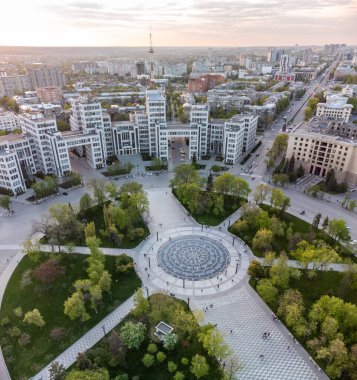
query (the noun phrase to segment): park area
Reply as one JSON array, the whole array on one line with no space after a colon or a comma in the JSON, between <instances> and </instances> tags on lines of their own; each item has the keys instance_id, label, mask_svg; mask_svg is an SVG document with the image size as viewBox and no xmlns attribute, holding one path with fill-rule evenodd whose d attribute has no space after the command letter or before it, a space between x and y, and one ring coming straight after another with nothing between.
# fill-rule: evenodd
<instances>
[{"instance_id":1,"label":"park area","mask_svg":"<svg viewBox=\"0 0 357 380\"><path fill-rule=\"evenodd\" d=\"M152 294L147 300L139 290L135 295L135 307L129 315L123 321L95 346L86 353L79 356L77 362L69 372L68 379L82 379L85 373L92 374L100 371L103 380L115 379L122 380L134 379L157 380L167 380L222 379L224 375L216 355L223 357L228 354L228 348L219 332L211 325L198 326L197 320L202 320L202 316L191 312L185 302L161 293ZM239 365L237 361L231 368L227 369L226 375L238 369ZM168 329L165 335L155 328L160 324Z\"/></svg>"},{"instance_id":2,"label":"park area","mask_svg":"<svg viewBox=\"0 0 357 380\"><path fill-rule=\"evenodd\" d=\"M194 217L198 223L212 226L216 226L221 223L240 207L247 198L250 191L248 183L244 180L229 173L224 173L214 179L213 175L210 173L208 178L201 178L193 164L183 164L175 168L175 176L171 183L173 193L190 215Z\"/></svg>"},{"instance_id":3,"label":"park area","mask_svg":"<svg viewBox=\"0 0 357 380\"><path fill-rule=\"evenodd\" d=\"M42 243L54 246L84 246L87 237L95 235L100 238L102 247L109 248L131 248L135 247L150 234L146 224L149 208L149 202L141 184L134 182L128 182L119 188L115 184L100 180L92 179L89 184L93 191L93 198L87 192L80 198L79 207L68 204L62 204L54 205L49 208L49 217L45 216L40 220L34 223L33 232L43 234Z\"/></svg>"},{"instance_id":4,"label":"park area","mask_svg":"<svg viewBox=\"0 0 357 380\"><path fill-rule=\"evenodd\" d=\"M17 380L27 379L34 375L107 315L132 295L141 283L134 270L132 261L129 257L123 260L113 256L103 256L98 249L97 242L91 241L91 255L59 253L46 253L39 251L30 251L20 262L9 281L5 292L0 313L0 341L4 357L12 379Z\"/></svg>"}]
</instances>

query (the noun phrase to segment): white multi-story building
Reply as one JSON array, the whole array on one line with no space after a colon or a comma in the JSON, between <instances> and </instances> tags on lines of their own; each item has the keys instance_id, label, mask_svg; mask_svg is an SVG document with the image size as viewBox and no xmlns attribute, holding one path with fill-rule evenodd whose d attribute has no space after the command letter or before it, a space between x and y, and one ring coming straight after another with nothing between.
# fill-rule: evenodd
<instances>
[{"instance_id":1,"label":"white multi-story building","mask_svg":"<svg viewBox=\"0 0 357 380\"><path fill-rule=\"evenodd\" d=\"M335 95L327 96L326 103L318 103L317 106L316 117L323 117L335 119L342 119L346 122L348 122L353 108L352 104L347 104L348 98L343 96Z\"/></svg>"},{"instance_id":2,"label":"white multi-story building","mask_svg":"<svg viewBox=\"0 0 357 380\"><path fill-rule=\"evenodd\" d=\"M1 110L0 108L0 131L12 131L16 129L21 129L19 120L14 113L6 111Z\"/></svg>"},{"instance_id":3,"label":"white multi-story building","mask_svg":"<svg viewBox=\"0 0 357 380\"><path fill-rule=\"evenodd\" d=\"M0 186L6 188L15 193L23 190L23 179L30 174L40 171L46 174L52 173L58 176L63 176L71 170L69 151L74 150L81 156L85 156L89 165L96 169L105 167L108 157L144 153L169 161L169 141L177 137L183 137L189 139L189 159L196 155L197 159L212 153L222 155L227 163L236 163L254 147L258 117L254 115L238 115L228 120L215 120L209 121L209 105L192 105L190 113L190 120L188 124L166 123L166 104L164 95L158 91L146 91L146 110L134 111L130 116L130 121L116 122L111 122L109 115L101 109L101 104L89 96L84 96L70 100L72 107L72 114L70 119L71 131L59 133L55 118L44 116L41 112L21 114L18 118L24 135L13 135L21 142L23 147L26 141L28 149L25 154L16 153L17 143L10 144L7 135L0 140L0 148L5 159L12 157L10 162L21 162L18 166L22 171L22 177L15 173L8 173L10 167L3 168L5 178Z\"/></svg>"}]
</instances>

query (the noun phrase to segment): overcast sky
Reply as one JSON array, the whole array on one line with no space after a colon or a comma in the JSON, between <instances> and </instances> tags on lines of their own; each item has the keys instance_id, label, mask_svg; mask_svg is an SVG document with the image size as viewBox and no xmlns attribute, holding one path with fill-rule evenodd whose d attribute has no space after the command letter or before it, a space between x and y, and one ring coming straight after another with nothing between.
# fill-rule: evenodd
<instances>
[{"instance_id":1,"label":"overcast sky","mask_svg":"<svg viewBox=\"0 0 357 380\"><path fill-rule=\"evenodd\" d=\"M53 46L148 46L150 25L152 29L154 46L233 46L313 44L338 43L357 44L357 0L179 0L46 0L4 0L1 5L0 26L0 45Z\"/></svg>"}]
</instances>

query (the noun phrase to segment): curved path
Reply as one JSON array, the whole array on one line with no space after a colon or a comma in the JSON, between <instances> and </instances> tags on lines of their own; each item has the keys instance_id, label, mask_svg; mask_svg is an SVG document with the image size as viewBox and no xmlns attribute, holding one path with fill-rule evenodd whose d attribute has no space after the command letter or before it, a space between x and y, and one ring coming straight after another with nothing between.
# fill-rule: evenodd
<instances>
[{"instance_id":1,"label":"curved path","mask_svg":"<svg viewBox=\"0 0 357 380\"><path fill-rule=\"evenodd\" d=\"M273 321L270 310L248 284L246 270L252 257L250 249L226 231L229 223L229 219L216 228L203 228L187 215L186 211L170 192L169 188L154 188L147 191L150 203L151 214L149 224L151 236L135 249L129 250L103 249L105 254L119 254L124 251L134 258L137 264L137 271L147 292L164 291L170 293L189 302L191 308L205 310L205 322L214 323L223 334L232 351L242 360L243 368L238 372L239 379L273 379L278 380L327 379L326 375L316 366L304 349L293 341L289 333L281 323ZM229 251L230 259L228 266L224 268L224 272L194 281L177 278L164 271L159 265L157 254L165 244L179 237L185 237L189 240L192 236L212 239ZM78 352L88 349L120 322L129 311L132 305L132 298L130 298L69 348L56 359L67 367L73 363ZM9 268L17 265L16 261L6 268L0 278L0 291L5 289L7 281L11 274ZM32 379L41 380L48 379L48 366ZM18 252L19 246L10 246L4 248ZM88 248L79 248L79 253L88 254ZM234 221L240 214L238 210L230 219ZM261 338L264 332L271 333L268 339ZM5 372L1 371L2 380L9 379ZM178 262L176 269L183 270L182 263Z\"/></svg>"}]
</instances>

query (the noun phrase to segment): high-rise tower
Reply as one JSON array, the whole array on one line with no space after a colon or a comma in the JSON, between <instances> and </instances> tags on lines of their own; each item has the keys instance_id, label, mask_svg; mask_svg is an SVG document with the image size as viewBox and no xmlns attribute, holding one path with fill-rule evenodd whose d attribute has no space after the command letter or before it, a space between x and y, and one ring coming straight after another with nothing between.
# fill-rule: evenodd
<instances>
[{"instance_id":1,"label":"high-rise tower","mask_svg":"<svg viewBox=\"0 0 357 380\"><path fill-rule=\"evenodd\" d=\"M152 40L151 27L150 30L150 46L149 50L150 66L150 78L153 79L154 79L154 50L152 44Z\"/></svg>"}]
</instances>

